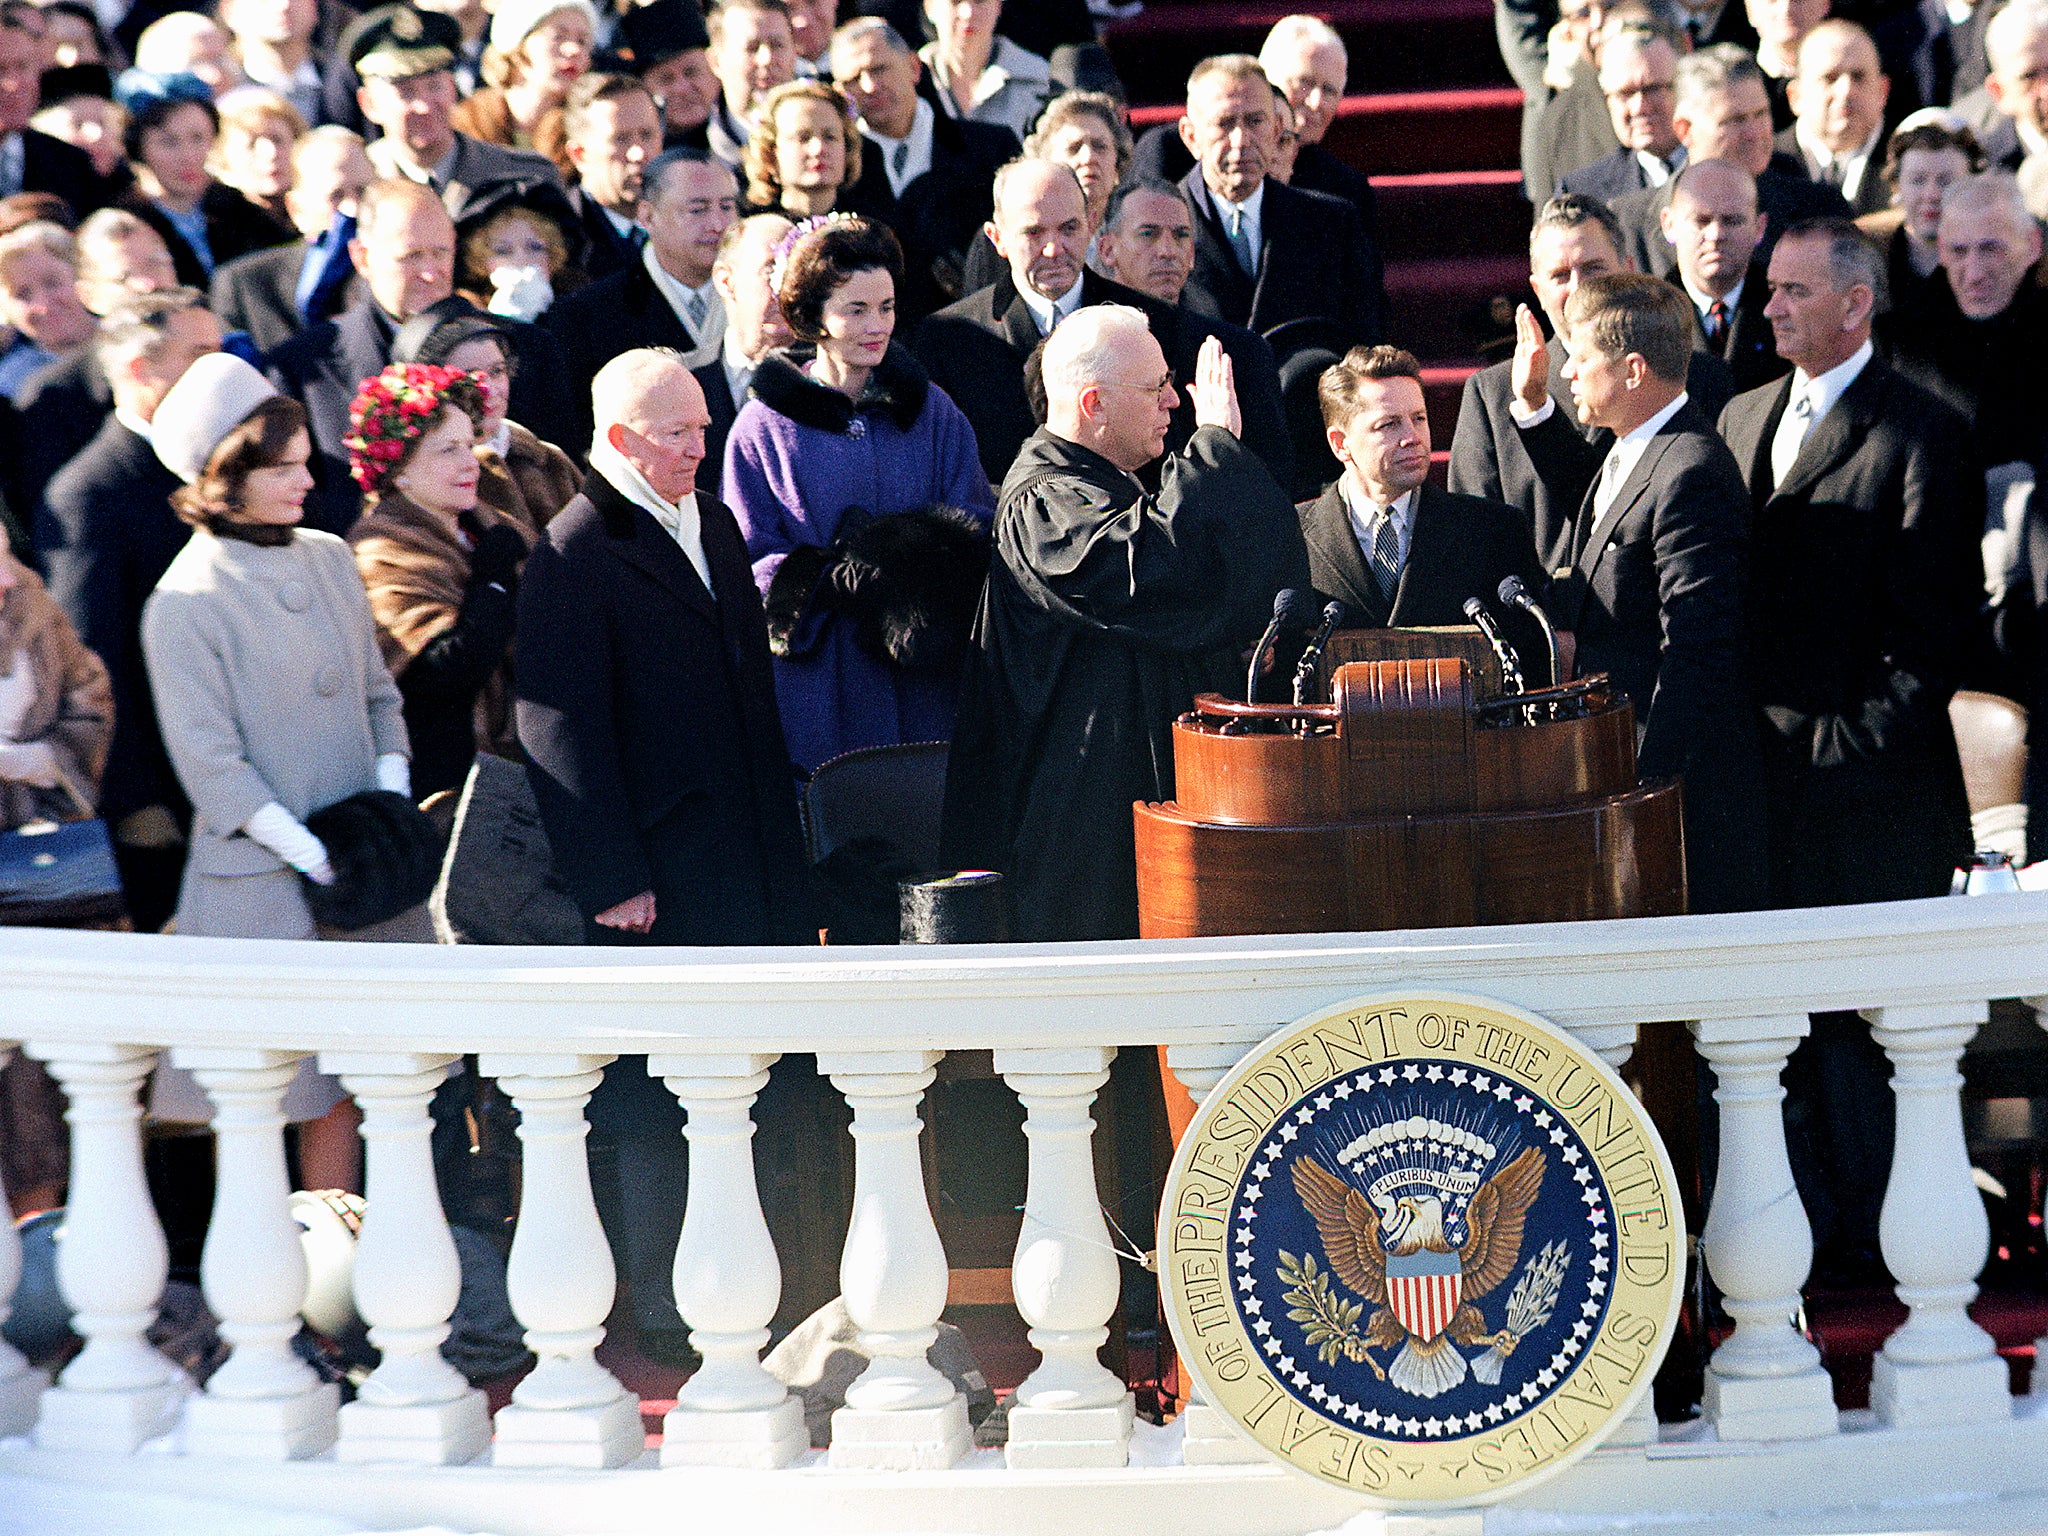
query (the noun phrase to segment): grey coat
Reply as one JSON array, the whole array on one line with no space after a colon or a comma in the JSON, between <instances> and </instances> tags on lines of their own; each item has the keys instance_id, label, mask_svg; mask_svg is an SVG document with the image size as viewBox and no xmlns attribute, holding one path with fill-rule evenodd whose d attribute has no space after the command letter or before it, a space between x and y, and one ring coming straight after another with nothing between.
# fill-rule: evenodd
<instances>
[{"instance_id":1,"label":"grey coat","mask_svg":"<svg viewBox=\"0 0 2048 1536\"><path fill-rule=\"evenodd\" d=\"M142 644L166 748L194 810L191 847L177 913L179 933L218 936L306 938L315 930L295 873L241 830L261 806L274 800L298 818L376 785L375 763L380 754L409 752L399 693L382 659L367 598L350 548L332 536L300 528L289 545L267 548L198 531L170 566L143 609Z\"/></svg>"}]
</instances>

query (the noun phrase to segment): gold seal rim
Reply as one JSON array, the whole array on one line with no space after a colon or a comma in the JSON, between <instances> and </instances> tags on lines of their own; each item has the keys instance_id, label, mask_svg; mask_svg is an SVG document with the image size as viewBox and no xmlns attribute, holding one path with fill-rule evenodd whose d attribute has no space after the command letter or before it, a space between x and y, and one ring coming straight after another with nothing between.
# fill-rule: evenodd
<instances>
[{"instance_id":1,"label":"gold seal rim","mask_svg":"<svg viewBox=\"0 0 2048 1536\"><path fill-rule=\"evenodd\" d=\"M1564 1028L1521 1005L1474 993L1435 989L1381 989L1333 1003L1276 1028L1245 1053L1200 1104L1170 1163L1158 1217L1158 1265L1168 1324L1181 1362L1206 1399L1263 1458L1326 1487L1342 1488L1367 1506L1395 1510L1451 1509L1496 1504L1560 1474L1599 1447L1633 1414L1651 1388L1672 1341L1684 1298L1686 1231L1675 1169L1649 1114L1612 1067ZM1388 1440L1335 1422L1274 1382L1277 1399L1320 1421L1299 1445L1329 1433L1359 1446L1398 1447L1411 1456L1434 1456L1430 1492L1413 1496L1369 1488L1309 1466L1264 1439L1230 1403L1240 1393L1215 1375L1203 1350L1191 1346L1194 1325L1180 1267L1173 1262L1179 1205L1195 1156L1230 1099L1280 1052L1333 1022L1388 1009L1407 1009L1414 1020L1447 1009L1482 1010L1562 1046L1573 1063L1589 1071L1626 1114L1654 1168L1668 1219L1656 1246L1665 1262L1663 1278L1647 1290L1664 1293L1649 1318L1657 1327L1624 1391L1600 1420L1581 1429L1569 1444L1491 1485L1436 1491L1435 1484L1453 1480L1441 1468L1474 1441L1424 1443ZM1612 1177L1584 1135L1579 1136L1607 1192L1615 1241L1615 1278L1596 1342L1615 1319L1619 1297L1621 1232ZM1238 1290L1226 1274L1222 1285L1232 1333L1256 1365L1260 1352L1240 1305ZM1504 1436L1543 1415L1559 1394L1548 1389L1542 1398L1505 1420L1493 1434ZM1249 1146L1258 1146L1282 1119L1312 1097L1318 1085L1310 1085L1256 1130ZM1242 1191L1247 1155L1230 1184L1221 1224L1226 1232ZM1455 1054L1436 1047L1418 1047L1378 1058L1399 1061ZM1569 1384L1588 1366L1582 1357L1558 1385ZM1358 1069L1349 1066L1320 1080L1330 1083ZM1543 1088L1509 1072L1524 1087L1543 1095ZM1219 1235L1215 1250L1227 1253L1227 1242Z\"/></svg>"}]
</instances>

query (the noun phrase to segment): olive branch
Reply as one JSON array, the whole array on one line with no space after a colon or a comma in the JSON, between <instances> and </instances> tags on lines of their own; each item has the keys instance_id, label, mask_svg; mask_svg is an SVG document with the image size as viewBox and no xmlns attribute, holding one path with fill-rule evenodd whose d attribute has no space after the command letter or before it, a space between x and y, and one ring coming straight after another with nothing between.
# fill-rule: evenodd
<instances>
[{"instance_id":1,"label":"olive branch","mask_svg":"<svg viewBox=\"0 0 2048 1536\"><path fill-rule=\"evenodd\" d=\"M1335 1294L1328 1271L1319 1269L1312 1254L1297 1257L1281 1249L1277 1269L1280 1279L1290 1287L1282 1298L1290 1304L1289 1319L1303 1325L1305 1341L1325 1364L1334 1363L1340 1354L1354 1362L1364 1361L1385 1379L1376 1362L1371 1361L1357 1326L1363 1311L1362 1303L1346 1301Z\"/></svg>"}]
</instances>

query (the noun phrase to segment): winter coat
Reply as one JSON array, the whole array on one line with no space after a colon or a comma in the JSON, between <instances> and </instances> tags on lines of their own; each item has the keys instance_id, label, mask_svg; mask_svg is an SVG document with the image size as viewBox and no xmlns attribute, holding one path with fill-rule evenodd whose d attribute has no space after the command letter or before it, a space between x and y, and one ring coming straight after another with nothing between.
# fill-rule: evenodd
<instances>
[{"instance_id":1,"label":"winter coat","mask_svg":"<svg viewBox=\"0 0 2048 1536\"><path fill-rule=\"evenodd\" d=\"M484 472L478 488L480 500L520 525L533 537L577 494L583 478L565 451L545 441L515 422L507 422L511 437L504 457L482 444L476 452Z\"/></svg>"},{"instance_id":2,"label":"winter coat","mask_svg":"<svg viewBox=\"0 0 2048 1536\"><path fill-rule=\"evenodd\" d=\"M0 601L0 677L8 677L24 656L34 687L27 709L9 739L16 743L47 742L56 757L59 769L70 788L42 788L0 778L0 831L41 819L72 820L82 815L78 802L94 805L113 733L114 710L108 673L97 656L83 645L68 618L50 597L40 579L11 555L1 554L16 582Z\"/></svg>"}]
</instances>

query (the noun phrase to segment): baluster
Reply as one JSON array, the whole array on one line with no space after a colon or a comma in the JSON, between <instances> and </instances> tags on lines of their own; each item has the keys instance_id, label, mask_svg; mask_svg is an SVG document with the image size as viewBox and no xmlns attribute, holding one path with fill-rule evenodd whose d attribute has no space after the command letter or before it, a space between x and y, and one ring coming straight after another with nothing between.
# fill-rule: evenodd
<instances>
[{"instance_id":1,"label":"baluster","mask_svg":"<svg viewBox=\"0 0 2048 1536\"><path fill-rule=\"evenodd\" d=\"M1811 1028L1806 1014L1699 1020L1690 1027L1700 1052L1716 1074L1715 1100L1721 1106L1716 1186L1703 1241L1703 1255L1737 1329L1715 1351L1707 1373L1703 1410L1721 1440L1788 1440L1833 1435L1838 1425L1831 1384L1814 1347L1791 1323L1814 1256L1811 1228L1791 1175L1784 1124L1782 1075L1791 1052Z\"/></svg>"},{"instance_id":2,"label":"baluster","mask_svg":"<svg viewBox=\"0 0 2048 1536\"><path fill-rule=\"evenodd\" d=\"M1229 1416L1207 1401L1191 1371L1187 1375L1187 1402L1179 1418L1183 1431L1183 1462L1187 1465L1253 1464L1263 1460L1263 1455L1232 1427ZM1170 1069L1200 1108L1216 1085L1265 1037L1281 1026L1271 1025L1236 1031L1218 1040L1168 1046L1167 1058ZM1168 1231L1160 1232L1159 1274L1163 1285L1166 1281Z\"/></svg>"},{"instance_id":3,"label":"baluster","mask_svg":"<svg viewBox=\"0 0 2048 1536\"><path fill-rule=\"evenodd\" d=\"M454 1057L445 1055L322 1053L321 1068L338 1076L362 1109L367 1207L354 1258L354 1303L383 1359L340 1413L339 1461L452 1465L471 1461L489 1447L491 1427L487 1401L439 1353L460 1294L460 1264L440 1200L432 1159L430 1102Z\"/></svg>"},{"instance_id":4,"label":"baluster","mask_svg":"<svg viewBox=\"0 0 2048 1536\"><path fill-rule=\"evenodd\" d=\"M613 1057L607 1055L483 1056L481 1072L497 1079L522 1116L518 1134L524 1147L521 1204L507 1275L511 1305L539 1362L497 1416L494 1465L506 1466L601 1468L623 1465L643 1454L644 1442L637 1399L593 1358L615 1295L615 1267L595 1206L589 1178L583 1108Z\"/></svg>"},{"instance_id":5,"label":"baluster","mask_svg":"<svg viewBox=\"0 0 2048 1536\"><path fill-rule=\"evenodd\" d=\"M1874 1365L1870 1404L1882 1422L1896 1426L1926 1426L1997 1421L2010 1417L2009 1376L1990 1335L1966 1315L1989 1250L1989 1223L1973 1181L1963 1131L1958 1063L1965 1047L1989 1015L1986 1003L1866 1009L1876 1039L1893 1063L1896 1124L1892 1167L1880 1218L1880 1245L1909 1318L1886 1342Z\"/></svg>"},{"instance_id":6,"label":"baluster","mask_svg":"<svg viewBox=\"0 0 2048 1536\"><path fill-rule=\"evenodd\" d=\"M993 1062L1027 1110L1028 1183L1025 1210L1012 1268L1014 1295L1042 1363L1019 1385L1008 1419L1007 1464L1013 1468L1116 1468L1126 1466L1134 1416L1134 1396L1097 1358L1120 1294L1121 1274L1098 1197L1093 1158L1091 1106L1107 1078L1115 1047L997 1050Z\"/></svg>"},{"instance_id":7,"label":"baluster","mask_svg":"<svg viewBox=\"0 0 2048 1536\"><path fill-rule=\"evenodd\" d=\"M251 1456L268 1460L298 1459L319 1453L335 1442L338 1388L322 1381L292 1351L309 1278L299 1228L289 1209L290 1190L284 1153L282 1102L302 1055L278 1050L176 1048L172 1063L192 1071L215 1105L216 1190L200 1266L203 1292L232 1354L207 1380L205 1391L185 1404L180 1443L188 1454Z\"/></svg>"},{"instance_id":8,"label":"baluster","mask_svg":"<svg viewBox=\"0 0 2048 1536\"><path fill-rule=\"evenodd\" d=\"M927 1199L918 1144L918 1106L942 1052L846 1052L820 1054L819 1066L852 1105L856 1163L854 1207L839 1271L843 1298L872 1362L847 1390L845 1407L835 1412L829 1461L836 1468L911 1470L946 1468L966 1454L972 1440L963 1396L926 1359L949 1288L947 1263Z\"/></svg>"},{"instance_id":9,"label":"baluster","mask_svg":"<svg viewBox=\"0 0 2048 1536\"><path fill-rule=\"evenodd\" d=\"M1595 1053L1615 1072L1620 1073L1633 1055L1640 1028L1634 1023L1619 1024L1583 1024L1571 1026L1566 1032L1582 1047Z\"/></svg>"},{"instance_id":10,"label":"baluster","mask_svg":"<svg viewBox=\"0 0 2048 1536\"><path fill-rule=\"evenodd\" d=\"M149 1196L143 1166L137 1089L155 1063L157 1052L146 1047L78 1042L30 1042L28 1053L46 1064L68 1096L72 1146L71 1188L56 1268L60 1290L74 1312L72 1326L86 1344L43 1397L34 1437L40 1448L128 1453L170 1431L192 1386L185 1375L143 1337L153 1322L169 1268L166 1241Z\"/></svg>"},{"instance_id":11,"label":"baluster","mask_svg":"<svg viewBox=\"0 0 2048 1536\"><path fill-rule=\"evenodd\" d=\"M665 1417L661 1464L771 1468L787 1465L810 1448L802 1406L759 1362L780 1297L779 1263L760 1203L754 1161L752 1107L776 1055L697 1056L656 1053L647 1069L664 1080L685 1111L690 1154L687 1202L673 1269L674 1295L703 1364L678 1393L677 1406Z\"/></svg>"},{"instance_id":12,"label":"baluster","mask_svg":"<svg viewBox=\"0 0 2048 1536\"><path fill-rule=\"evenodd\" d=\"M26 1359L4 1339L0 1339L0 1438L27 1433L35 1423L38 1400L49 1384L46 1374L30 1367ZM11 1303L22 1274L22 1245L9 1206L4 1181L0 1178L0 1325L4 1325L11 1312ZM13 1054L13 1042L0 1041L0 1068L4 1068Z\"/></svg>"}]
</instances>

